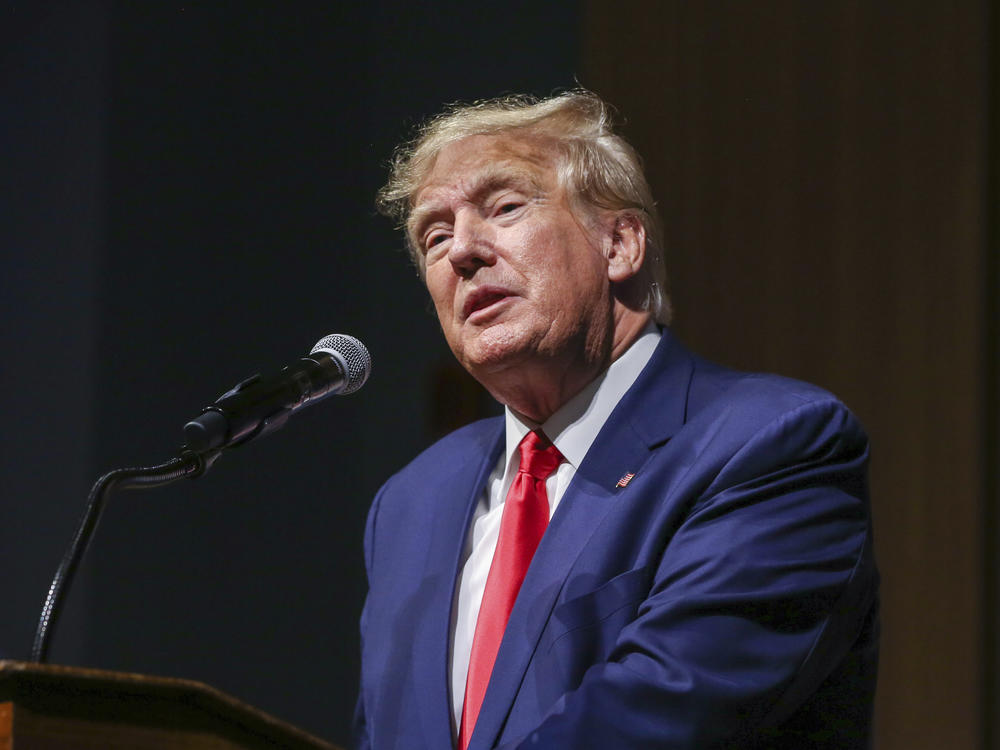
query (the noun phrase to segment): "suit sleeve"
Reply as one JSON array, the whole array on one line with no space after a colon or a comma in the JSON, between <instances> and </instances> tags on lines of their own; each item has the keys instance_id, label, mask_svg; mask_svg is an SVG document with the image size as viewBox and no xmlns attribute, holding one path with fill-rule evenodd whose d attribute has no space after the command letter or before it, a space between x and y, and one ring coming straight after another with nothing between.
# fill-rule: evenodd
<instances>
[{"instance_id":1,"label":"suit sleeve","mask_svg":"<svg viewBox=\"0 0 1000 750\"><path fill-rule=\"evenodd\" d=\"M846 408L832 399L804 404L762 426L706 477L674 531L667 538L636 617L621 630L607 660L589 667L576 689L563 695L533 732L502 748L698 748L748 746L761 730L779 724L813 692L847 656L876 597L877 577L872 559L866 473L868 449L866 436Z\"/></svg>"}]
</instances>

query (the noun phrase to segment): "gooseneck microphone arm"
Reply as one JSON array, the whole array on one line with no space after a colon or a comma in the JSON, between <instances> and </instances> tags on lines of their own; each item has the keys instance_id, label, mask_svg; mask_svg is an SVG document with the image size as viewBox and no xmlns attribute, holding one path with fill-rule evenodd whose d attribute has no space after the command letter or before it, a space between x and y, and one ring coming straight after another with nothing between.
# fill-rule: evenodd
<instances>
[{"instance_id":1,"label":"gooseneck microphone arm","mask_svg":"<svg viewBox=\"0 0 1000 750\"><path fill-rule=\"evenodd\" d=\"M31 652L32 662L46 662L52 634L60 615L65 595L93 535L111 489L142 489L165 485L184 478L195 478L204 474L223 450L237 446L280 428L295 411L332 395L353 393L365 383L371 371L371 358L365 346L354 337L333 333L317 342L308 356L300 359L271 378L252 377L225 394L184 427L186 444L178 457L157 466L114 470L99 478L91 490L84 513L50 586L40 617Z\"/></svg>"},{"instance_id":2,"label":"gooseneck microphone arm","mask_svg":"<svg viewBox=\"0 0 1000 750\"><path fill-rule=\"evenodd\" d=\"M60 564L50 586L41 614L34 639L31 655L31 661L42 663L46 662L52 634L60 616L65 592L71 584L81 559L95 530L107 497L112 489L148 488L165 485L186 477L195 478L204 473L215 456L211 454L199 454L185 449L180 456L160 465L151 467L116 469L99 478L92 488L86 506L71 543Z\"/></svg>"}]
</instances>

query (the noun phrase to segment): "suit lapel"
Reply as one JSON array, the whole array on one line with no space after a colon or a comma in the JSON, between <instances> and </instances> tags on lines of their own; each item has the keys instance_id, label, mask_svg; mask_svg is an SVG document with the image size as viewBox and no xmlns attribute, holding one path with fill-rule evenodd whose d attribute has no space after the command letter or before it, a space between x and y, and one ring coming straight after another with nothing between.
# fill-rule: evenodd
<instances>
[{"instance_id":1,"label":"suit lapel","mask_svg":"<svg viewBox=\"0 0 1000 750\"><path fill-rule=\"evenodd\" d=\"M495 428L485 433L482 441L470 455L486 456L479 461L460 462L439 487L441 495L437 508L433 538L428 540L429 555L423 574L425 580L435 580L443 583L432 587L432 596L421 606L427 617L413 624L421 630L414 634L414 642L421 644L414 654L413 674L433 676L420 684L417 697L428 747L443 748L453 747L448 667L451 632L451 614L465 540L475 508L487 479L496 462L503 443L504 432L502 418Z\"/></svg>"},{"instance_id":2,"label":"suit lapel","mask_svg":"<svg viewBox=\"0 0 1000 750\"><path fill-rule=\"evenodd\" d=\"M613 507L616 494L626 490L616 486L625 473L639 471L650 457L654 448L667 440L684 424L687 393L693 368L691 357L665 330L661 341L646 367L618 405L598 435L566 491L534 556L510 617L470 745L470 750L490 747L497 741L543 631L569 573L594 532Z\"/></svg>"}]
</instances>

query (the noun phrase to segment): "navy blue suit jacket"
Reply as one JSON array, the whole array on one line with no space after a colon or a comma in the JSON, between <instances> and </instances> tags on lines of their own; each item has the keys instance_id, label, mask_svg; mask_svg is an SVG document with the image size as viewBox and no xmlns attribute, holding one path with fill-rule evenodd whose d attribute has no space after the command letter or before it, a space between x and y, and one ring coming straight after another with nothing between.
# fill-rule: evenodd
<instances>
[{"instance_id":1,"label":"navy blue suit jacket","mask_svg":"<svg viewBox=\"0 0 1000 750\"><path fill-rule=\"evenodd\" d=\"M868 747L877 651L877 574L873 558L867 483L868 441L856 420L840 402L819 388L780 377L732 372L696 358L666 332L647 366L602 429L567 490L535 554L507 626L469 750L530 747L547 748ZM357 747L443 750L452 746L448 664L451 611L463 545L474 507L503 447L503 420L498 418L469 425L435 444L383 485L370 511L364 543L370 589L362 619L362 682L355 727ZM627 472L636 475L624 488L617 484Z\"/></svg>"}]
</instances>

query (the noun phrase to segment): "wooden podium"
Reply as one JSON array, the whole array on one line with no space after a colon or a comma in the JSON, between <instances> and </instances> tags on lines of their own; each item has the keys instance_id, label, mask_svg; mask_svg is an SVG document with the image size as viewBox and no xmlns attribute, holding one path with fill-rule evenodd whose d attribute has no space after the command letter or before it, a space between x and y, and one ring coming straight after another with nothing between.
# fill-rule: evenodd
<instances>
[{"instance_id":1,"label":"wooden podium","mask_svg":"<svg viewBox=\"0 0 1000 750\"><path fill-rule=\"evenodd\" d=\"M340 750L335 746L197 681L89 669L0 660L0 750L175 750L248 750L286 748L297 750Z\"/></svg>"}]
</instances>

